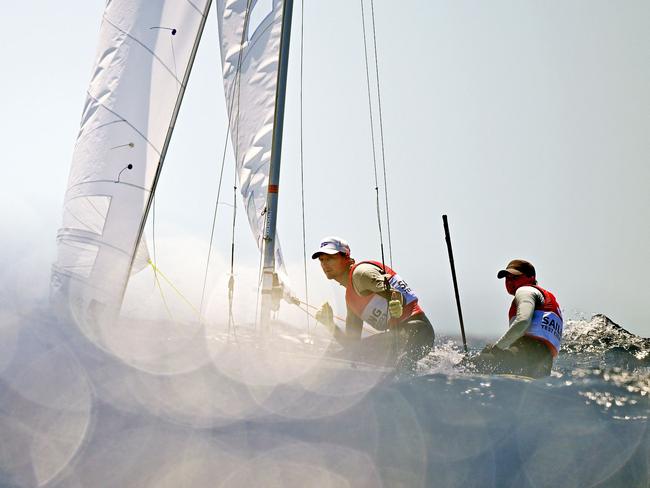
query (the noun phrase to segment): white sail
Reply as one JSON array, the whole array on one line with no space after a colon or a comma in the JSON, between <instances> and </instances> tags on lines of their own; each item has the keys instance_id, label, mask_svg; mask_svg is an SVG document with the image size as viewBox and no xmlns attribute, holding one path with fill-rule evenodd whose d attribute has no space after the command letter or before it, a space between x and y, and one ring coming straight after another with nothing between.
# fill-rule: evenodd
<instances>
[{"instance_id":1,"label":"white sail","mask_svg":"<svg viewBox=\"0 0 650 488\"><path fill-rule=\"evenodd\" d=\"M136 253L146 216L179 102L195 52L195 47L204 25L210 0L113 0L107 2L100 31L97 59L88 90L65 196L62 226L58 234L58 256L52 274L52 298L55 306L73 314L79 320L88 320L105 310L114 314L119 309L131 270L140 269L147 259L146 246Z\"/></svg>"},{"instance_id":2,"label":"white sail","mask_svg":"<svg viewBox=\"0 0 650 488\"><path fill-rule=\"evenodd\" d=\"M217 6L224 87L230 120L230 132L235 155L239 184L250 226L259 248L262 249L264 230L275 112L283 6L282 0L217 0ZM286 294L290 293L279 240L276 238L275 257L276 271Z\"/></svg>"}]
</instances>

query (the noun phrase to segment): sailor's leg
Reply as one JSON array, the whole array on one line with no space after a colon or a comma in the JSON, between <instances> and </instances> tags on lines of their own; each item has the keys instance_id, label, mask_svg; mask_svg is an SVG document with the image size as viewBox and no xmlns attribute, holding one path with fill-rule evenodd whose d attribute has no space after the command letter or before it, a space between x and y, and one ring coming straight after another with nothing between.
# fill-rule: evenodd
<instances>
[{"instance_id":1,"label":"sailor's leg","mask_svg":"<svg viewBox=\"0 0 650 488\"><path fill-rule=\"evenodd\" d=\"M553 361L552 355L546 345L536 340L529 337L522 337L513 344L512 348L516 353L513 358L511 366L514 373L521 374L537 378L550 375Z\"/></svg>"},{"instance_id":2,"label":"sailor's leg","mask_svg":"<svg viewBox=\"0 0 650 488\"><path fill-rule=\"evenodd\" d=\"M353 359L367 363L391 367L395 361L395 337L391 332L387 331L374 334L364 338L353 346L354 350L354 354Z\"/></svg>"},{"instance_id":3,"label":"sailor's leg","mask_svg":"<svg viewBox=\"0 0 650 488\"><path fill-rule=\"evenodd\" d=\"M426 315L422 313L414 316L396 328L395 332L399 331L401 335L405 336L405 342L402 348L398 364L398 368L414 371L419 360L423 358L432 350L434 343L435 335L433 327Z\"/></svg>"}]
</instances>

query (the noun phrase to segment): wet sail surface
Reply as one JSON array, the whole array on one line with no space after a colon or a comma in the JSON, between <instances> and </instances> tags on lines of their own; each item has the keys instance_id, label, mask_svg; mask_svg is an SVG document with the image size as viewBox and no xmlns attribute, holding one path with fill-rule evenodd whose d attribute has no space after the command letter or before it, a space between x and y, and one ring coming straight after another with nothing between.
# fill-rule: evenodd
<instances>
[{"instance_id":1,"label":"wet sail surface","mask_svg":"<svg viewBox=\"0 0 650 488\"><path fill-rule=\"evenodd\" d=\"M0 485L7 486L431 486L521 487L648 486L650 442L648 428L650 376L643 348L629 352L640 363L629 369L621 367L622 351L643 339L617 331L605 318L568 323L566 343L552 377L536 381L465 374L449 366L458 360L458 347L442 339L416 376L396 380L385 371L330 358L337 349L321 336L293 334L290 329L276 329L276 338L261 346L245 339L254 335L240 327L236 339L223 328L197 330L164 323L141 324L141 337L130 336L129 344L113 345L112 354L96 348L74 327L58 327L45 315L12 320L4 327L0 365L0 433L4 443L0 460ZM591 351L605 334L615 334L604 348Z\"/></svg>"}]
</instances>

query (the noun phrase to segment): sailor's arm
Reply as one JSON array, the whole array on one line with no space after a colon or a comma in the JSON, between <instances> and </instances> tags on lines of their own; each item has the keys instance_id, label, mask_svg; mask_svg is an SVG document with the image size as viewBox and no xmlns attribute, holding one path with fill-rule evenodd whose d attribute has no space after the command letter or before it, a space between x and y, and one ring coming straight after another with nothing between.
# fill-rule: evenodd
<instances>
[{"instance_id":1,"label":"sailor's arm","mask_svg":"<svg viewBox=\"0 0 650 488\"><path fill-rule=\"evenodd\" d=\"M334 321L333 311L329 303L325 302L315 314L315 319L326 327L337 341L344 346L351 342L355 342L360 340L362 333L363 321L348 308L347 313L345 330L338 327Z\"/></svg>"},{"instance_id":2,"label":"sailor's arm","mask_svg":"<svg viewBox=\"0 0 650 488\"><path fill-rule=\"evenodd\" d=\"M355 268L352 277L352 284L356 292L361 295L377 294L385 299L388 303L389 316L394 319L403 315L404 297L400 292L390 287L387 276L378 266L370 263L362 263Z\"/></svg>"},{"instance_id":3,"label":"sailor's arm","mask_svg":"<svg viewBox=\"0 0 650 488\"><path fill-rule=\"evenodd\" d=\"M368 263L362 263L355 268L352 277L352 283L354 288L357 293L364 296L372 293L377 294L383 297L387 300L391 300L392 291L388 285L386 275L375 265ZM403 301L400 293L399 299Z\"/></svg>"},{"instance_id":4,"label":"sailor's arm","mask_svg":"<svg viewBox=\"0 0 650 488\"><path fill-rule=\"evenodd\" d=\"M523 286L516 290L514 299L516 307L516 314L511 325L506 333L496 342L495 347L502 349L506 349L523 336L530 325L537 302L542 304L544 300L542 293L534 287L528 286Z\"/></svg>"}]
</instances>

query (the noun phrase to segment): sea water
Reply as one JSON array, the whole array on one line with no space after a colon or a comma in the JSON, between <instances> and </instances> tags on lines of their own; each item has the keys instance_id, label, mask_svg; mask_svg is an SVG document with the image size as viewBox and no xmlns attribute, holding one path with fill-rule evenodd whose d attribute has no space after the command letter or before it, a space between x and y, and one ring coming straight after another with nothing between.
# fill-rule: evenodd
<instances>
[{"instance_id":1,"label":"sea water","mask_svg":"<svg viewBox=\"0 0 650 488\"><path fill-rule=\"evenodd\" d=\"M520 378L476 375L456 367L462 356L460 345L451 338L438 338L435 350L419 364L416 375L395 377L389 370L332 359L321 336L278 329L264 348L246 341L246 329L223 330L152 322L129 323L90 334L84 328L58 323L45 315L14 317L0 325L0 486L143 487L261 486L280 487L647 487L650 482L650 436L648 429L650 386L650 346L648 340L634 336L602 316L567 323L563 347L550 377L532 381Z\"/></svg>"}]
</instances>

